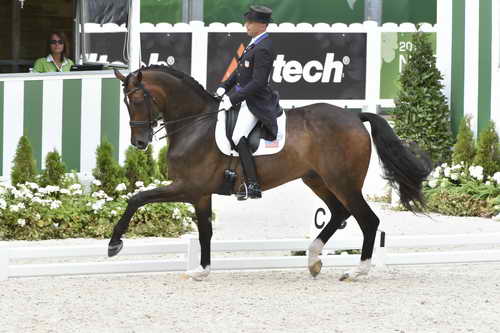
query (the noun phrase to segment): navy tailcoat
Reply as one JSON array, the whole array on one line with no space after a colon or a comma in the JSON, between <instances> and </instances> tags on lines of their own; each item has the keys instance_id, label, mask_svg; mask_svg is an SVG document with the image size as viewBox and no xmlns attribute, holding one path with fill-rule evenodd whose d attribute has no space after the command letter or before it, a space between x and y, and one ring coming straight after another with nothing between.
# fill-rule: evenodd
<instances>
[{"instance_id":1,"label":"navy tailcoat","mask_svg":"<svg viewBox=\"0 0 500 333\"><path fill-rule=\"evenodd\" d=\"M239 58L237 68L226 81L221 84L226 90L233 106L245 101L249 109L255 117L261 121L265 130L265 139L270 140L275 140L278 131L276 118L281 112L278 93L273 91L269 86L269 78L273 68L273 64L276 54L273 48L271 39L266 34L255 43L249 46Z\"/></svg>"}]
</instances>

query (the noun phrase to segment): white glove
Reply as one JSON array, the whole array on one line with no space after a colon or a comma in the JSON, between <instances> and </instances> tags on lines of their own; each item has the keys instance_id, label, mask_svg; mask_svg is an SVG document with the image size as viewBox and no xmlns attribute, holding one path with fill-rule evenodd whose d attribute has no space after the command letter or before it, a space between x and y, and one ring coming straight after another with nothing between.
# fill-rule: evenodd
<instances>
[{"instance_id":1,"label":"white glove","mask_svg":"<svg viewBox=\"0 0 500 333\"><path fill-rule=\"evenodd\" d=\"M219 110L230 110L230 109L232 106L232 104L228 96L226 95L225 94L222 98L222 100L219 106Z\"/></svg>"},{"instance_id":2,"label":"white glove","mask_svg":"<svg viewBox=\"0 0 500 333\"><path fill-rule=\"evenodd\" d=\"M215 95L218 97L222 97L225 93L226 92L225 88L221 87L220 87L216 90Z\"/></svg>"}]
</instances>

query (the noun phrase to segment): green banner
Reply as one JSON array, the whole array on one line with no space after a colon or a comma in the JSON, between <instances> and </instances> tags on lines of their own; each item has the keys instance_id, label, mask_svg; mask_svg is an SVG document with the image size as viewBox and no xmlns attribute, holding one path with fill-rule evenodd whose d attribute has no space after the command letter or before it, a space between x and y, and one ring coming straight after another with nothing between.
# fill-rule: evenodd
<instances>
[{"instance_id":1,"label":"green banner","mask_svg":"<svg viewBox=\"0 0 500 333\"><path fill-rule=\"evenodd\" d=\"M408 60L408 54L414 47L411 41L413 33L393 32L382 32L382 38L381 55L382 59L380 85L380 99L394 99L397 95L399 88L399 80L400 74ZM426 33L432 44L434 52L436 52L436 33Z\"/></svg>"},{"instance_id":2,"label":"green banner","mask_svg":"<svg viewBox=\"0 0 500 333\"><path fill-rule=\"evenodd\" d=\"M317 0L311 1L297 0L203 0L204 23L208 24L215 22L227 23L234 22L243 23L243 15L250 5L265 5L273 9L273 21L277 23L290 22L294 24L304 22L315 23L322 22L330 24L335 23L360 23L364 21L364 14L365 0ZM405 22L418 23L424 22L436 24L436 0L384 0L382 14L383 12L382 22L401 23ZM180 22L182 17L182 0L141 0L141 22L158 23L164 22L175 23Z\"/></svg>"}]
</instances>

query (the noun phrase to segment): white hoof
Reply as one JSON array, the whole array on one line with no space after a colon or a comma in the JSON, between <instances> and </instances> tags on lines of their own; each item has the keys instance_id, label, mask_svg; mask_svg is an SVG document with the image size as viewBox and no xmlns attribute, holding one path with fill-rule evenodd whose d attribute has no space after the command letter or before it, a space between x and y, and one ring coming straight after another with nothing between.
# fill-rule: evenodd
<instances>
[{"instance_id":1,"label":"white hoof","mask_svg":"<svg viewBox=\"0 0 500 333\"><path fill-rule=\"evenodd\" d=\"M186 272L186 275L196 281L201 281L208 277L208 276L210 272L210 266L208 266L205 268L204 268L200 265L199 267L193 270L190 270Z\"/></svg>"},{"instance_id":2,"label":"white hoof","mask_svg":"<svg viewBox=\"0 0 500 333\"><path fill-rule=\"evenodd\" d=\"M370 260L361 261L360 265L357 267L348 271L344 272L340 278L340 281L349 280L354 281L361 276L367 276L370 270L371 266L371 260L369 259Z\"/></svg>"},{"instance_id":3,"label":"white hoof","mask_svg":"<svg viewBox=\"0 0 500 333\"><path fill-rule=\"evenodd\" d=\"M308 267L311 275L315 278L320 272L322 267L322 263L319 257L324 246L324 243L319 239L315 239L311 244L308 249Z\"/></svg>"}]
</instances>

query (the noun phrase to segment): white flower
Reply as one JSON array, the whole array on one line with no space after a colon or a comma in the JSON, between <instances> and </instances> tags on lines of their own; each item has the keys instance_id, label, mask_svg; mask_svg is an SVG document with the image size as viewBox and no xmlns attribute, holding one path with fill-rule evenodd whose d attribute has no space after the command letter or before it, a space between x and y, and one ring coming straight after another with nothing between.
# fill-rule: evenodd
<instances>
[{"instance_id":1,"label":"white flower","mask_svg":"<svg viewBox=\"0 0 500 333\"><path fill-rule=\"evenodd\" d=\"M469 166L469 171L472 177L477 179L478 180L483 180L483 167L481 166L471 166L470 168Z\"/></svg>"},{"instance_id":2,"label":"white flower","mask_svg":"<svg viewBox=\"0 0 500 333\"><path fill-rule=\"evenodd\" d=\"M117 185L115 189L116 191L120 192L126 190L126 185L123 183L121 183Z\"/></svg>"},{"instance_id":3,"label":"white flower","mask_svg":"<svg viewBox=\"0 0 500 333\"><path fill-rule=\"evenodd\" d=\"M454 173L452 173L450 178L453 180L458 180L458 175Z\"/></svg>"},{"instance_id":4,"label":"white flower","mask_svg":"<svg viewBox=\"0 0 500 333\"><path fill-rule=\"evenodd\" d=\"M451 169L448 167L447 166L444 170L444 173L445 177L450 177Z\"/></svg>"},{"instance_id":5,"label":"white flower","mask_svg":"<svg viewBox=\"0 0 500 333\"><path fill-rule=\"evenodd\" d=\"M5 200L0 198L0 209L2 209L2 210L6 208L7 206L7 204Z\"/></svg>"},{"instance_id":6,"label":"white flower","mask_svg":"<svg viewBox=\"0 0 500 333\"><path fill-rule=\"evenodd\" d=\"M76 191L81 190L81 184L77 183L76 184L72 184L69 188L71 190Z\"/></svg>"},{"instance_id":7,"label":"white flower","mask_svg":"<svg viewBox=\"0 0 500 333\"><path fill-rule=\"evenodd\" d=\"M448 166L448 164L446 163L444 163L440 166L443 168L449 167Z\"/></svg>"},{"instance_id":8,"label":"white flower","mask_svg":"<svg viewBox=\"0 0 500 333\"><path fill-rule=\"evenodd\" d=\"M55 200L51 202L50 207L52 209L56 209L60 207L61 205L61 201L57 200Z\"/></svg>"},{"instance_id":9,"label":"white flower","mask_svg":"<svg viewBox=\"0 0 500 333\"><path fill-rule=\"evenodd\" d=\"M95 212L99 211L104 205L105 204L105 200L101 199L103 200L99 200L93 204L91 205L93 206L91 206L94 211Z\"/></svg>"},{"instance_id":10,"label":"white flower","mask_svg":"<svg viewBox=\"0 0 500 333\"><path fill-rule=\"evenodd\" d=\"M113 216L116 216L117 214L118 213L114 210L111 210L110 214Z\"/></svg>"},{"instance_id":11,"label":"white flower","mask_svg":"<svg viewBox=\"0 0 500 333\"><path fill-rule=\"evenodd\" d=\"M22 192L16 189L14 189L13 188L12 193L16 199L22 199L24 195L23 194Z\"/></svg>"},{"instance_id":12,"label":"white flower","mask_svg":"<svg viewBox=\"0 0 500 333\"><path fill-rule=\"evenodd\" d=\"M431 176L432 174L432 178L439 178L441 174L441 169L442 168L438 167L432 172Z\"/></svg>"},{"instance_id":13,"label":"white flower","mask_svg":"<svg viewBox=\"0 0 500 333\"><path fill-rule=\"evenodd\" d=\"M45 187L45 191L48 193L52 193L57 192L60 190L59 186L55 186L49 185Z\"/></svg>"},{"instance_id":14,"label":"white flower","mask_svg":"<svg viewBox=\"0 0 500 333\"><path fill-rule=\"evenodd\" d=\"M41 219L41 215L37 213L36 213L34 217L35 217L36 220L40 220Z\"/></svg>"},{"instance_id":15,"label":"white flower","mask_svg":"<svg viewBox=\"0 0 500 333\"><path fill-rule=\"evenodd\" d=\"M75 195L82 195L83 193L83 191L81 190L77 190L72 193Z\"/></svg>"},{"instance_id":16,"label":"white flower","mask_svg":"<svg viewBox=\"0 0 500 333\"><path fill-rule=\"evenodd\" d=\"M193 221L191 217L186 217L183 219L183 223L186 224L191 224Z\"/></svg>"},{"instance_id":17,"label":"white flower","mask_svg":"<svg viewBox=\"0 0 500 333\"><path fill-rule=\"evenodd\" d=\"M101 186L102 184L100 180L96 179L94 179L93 181L92 179L92 184L96 185L97 186Z\"/></svg>"},{"instance_id":18,"label":"white flower","mask_svg":"<svg viewBox=\"0 0 500 333\"><path fill-rule=\"evenodd\" d=\"M33 203L37 203L41 204L45 201L37 196L35 196L32 200Z\"/></svg>"},{"instance_id":19,"label":"white flower","mask_svg":"<svg viewBox=\"0 0 500 333\"><path fill-rule=\"evenodd\" d=\"M60 192L62 194L70 194L70 191L67 189L61 189Z\"/></svg>"},{"instance_id":20,"label":"white flower","mask_svg":"<svg viewBox=\"0 0 500 333\"><path fill-rule=\"evenodd\" d=\"M136 183L135 181L135 185L137 188L141 188L144 187L144 183L141 181L137 181Z\"/></svg>"},{"instance_id":21,"label":"white flower","mask_svg":"<svg viewBox=\"0 0 500 333\"><path fill-rule=\"evenodd\" d=\"M438 184L438 181L433 179L434 180L430 180L428 183L431 188L435 188Z\"/></svg>"},{"instance_id":22,"label":"white flower","mask_svg":"<svg viewBox=\"0 0 500 333\"><path fill-rule=\"evenodd\" d=\"M486 181L485 184L486 185L491 185L491 182L490 181Z\"/></svg>"},{"instance_id":23,"label":"white flower","mask_svg":"<svg viewBox=\"0 0 500 333\"><path fill-rule=\"evenodd\" d=\"M56 228L60 227L59 226L59 224L57 223L53 223L53 226Z\"/></svg>"},{"instance_id":24,"label":"white flower","mask_svg":"<svg viewBox=\"0 0 500 333\"><path fill-rule=\"evenodd\" d=\"M18 212L22 209L25 209L25 205L22 203L20 203L16 205L12 205L10 208L10 210L14 212Z\"/></svg>"},{"instance_id":25,"label":"white flower","mask_svg":"<svg viewBox=\"0 0 500 333\"><path fill-rule=\"evenodd\" d=\"M161 184L164 185L168 185L172 183L172 181L162 181Z\"/></svg>"},{"instance_id":26,"label":"white flower","mask_svg":"<svg viewBox=\"0 0 500 333\"><path fill-rule=\"evenodd\" d=\"M25 219L18 219L17 222L17 224L21 226L25 226L26 222Z\"/></svg>"},{"instance_id":27,"label":"white flower","mask_svg":"<svg viewBox=\"0 0 500 333\"><path fill-rule=\"evenodd\" d=\"M99 191L92 193L92 195L91 196L95 198L101 198L107 195L103 192L105 191L100 190Z\"/></svg>"},{"instance_id":28,"label":"white flower","mask_svg":"<svg viewBox=\"0 0 500 333\"><path fill-rule=\"evenodd\" d=\"M187 208L187 210L191 213L195 213L195 209L192 205L188 204L186 204Z\"/></svg>"},{"instance_id":29,"label":"white flower","mask_svg":"<svg viewBox=\"0 0 500 333\"><path fill-rule=\"evenodd\" d=\"M27 181L26 186L34 190L37 189L39 189L39 185L35 183L29 182L28 183Z\"/></svg>"},{"instance_id":30,"label":"white flower","mask_svg":"<svg viewBox=\"0 0 500 333\"><path fill-rule=\"evenodd\" d=\"M500 184L500 172L496 172L492 177L494 181L498 184Z\"/></svg>"},{"instance_id":31,"label":"white flower","mask_svg":"<svg viewBox=\"0 0 500 333\"><path fill-rule=\"evenodd\" d=\"M181 217L181 212L179 208L176 207L173 209L172 216L174 219L177 219Z\"/></svg>"}]
</instances>

